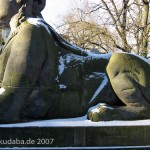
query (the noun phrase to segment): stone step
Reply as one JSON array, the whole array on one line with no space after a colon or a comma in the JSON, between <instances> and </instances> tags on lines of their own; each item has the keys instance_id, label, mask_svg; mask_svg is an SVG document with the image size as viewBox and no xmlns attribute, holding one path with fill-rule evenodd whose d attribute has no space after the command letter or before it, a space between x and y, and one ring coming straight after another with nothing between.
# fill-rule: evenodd
<instances>
[{"instance_id":1,"label":"stone step","mask_svg":"<svg viewBox=\"0 0 150 150\"><path fill-rule=\"evenodd\" d=\"M150 147L150 120L132 121L116 121L104 122L94 123L87 120L82 120L79 117L80 122L78 119L66 119L46 121L39 121L31 123L14 124L8 125L0 125L0 146L1 148L5 147L9 148L14 147L41 147L45 148L50 147L56 148L57 147L75 147L73 148L80 147L108 147L106 148L113 147L127 147L125 146L131 147L135 146L137 147L141 146L141 148L144 146Z\"/></svg>"}]
</instances>

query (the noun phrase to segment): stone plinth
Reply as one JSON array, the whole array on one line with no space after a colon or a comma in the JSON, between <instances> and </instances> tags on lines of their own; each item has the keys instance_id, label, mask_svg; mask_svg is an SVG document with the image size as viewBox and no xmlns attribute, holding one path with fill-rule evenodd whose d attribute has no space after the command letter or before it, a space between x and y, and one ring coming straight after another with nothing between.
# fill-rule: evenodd
<instances>
[{"instance_id":1,"label":"stone plinth","mask_svg":"<svg viewBox=\"0 0 150 150\"><path fill-rule=\"evenodd\" d=\"M28 123L18 124L4 125L0 125L0 147L99 147L122 146L143 146L150 145L150 120L132 121L116 121L104 122L94 123L87 120L86 121L84 117L82 118L70 119L66 119L46 121L40 121Z\"/></svg>"}]
</instances>

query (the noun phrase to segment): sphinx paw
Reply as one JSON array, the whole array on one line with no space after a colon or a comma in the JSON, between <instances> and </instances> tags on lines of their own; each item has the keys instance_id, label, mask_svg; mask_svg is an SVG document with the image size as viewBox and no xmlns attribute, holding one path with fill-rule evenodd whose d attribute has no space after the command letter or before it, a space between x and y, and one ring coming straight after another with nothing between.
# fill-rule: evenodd
<instances>
[{"instance_id":1,"label":"sphinx paw","mask_svg":"<svg viewBox=\"0 0 150 150\"><path fill-rule=\"evenodd\" d=\"M94 122L102 121L106 121L113 120L113 116L112 116L114 113L114 108L111 107L106 104L101 104L103 103L99 104L89 109L89 110L87 115L88 119Z\"/></svg>"}]
</instances>

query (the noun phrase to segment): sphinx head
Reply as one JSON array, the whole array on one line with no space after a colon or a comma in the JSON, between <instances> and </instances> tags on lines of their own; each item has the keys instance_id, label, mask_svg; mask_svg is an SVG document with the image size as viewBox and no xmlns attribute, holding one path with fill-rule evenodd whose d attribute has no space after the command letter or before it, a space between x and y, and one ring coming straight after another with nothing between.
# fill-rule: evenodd
<instances>
[{"instance_id":1,"label":"sphinx head","mask_svg":"<svg viewBox=\"0 0 150 150\"><path fill-rule=\"evenodd\" d=\"M17 14L19 10L22 6L22 5L26 5L26 17L30 17L32 16L37 17L41 17L41 12L44 8L46 3L46 0L0 0L0 26L2 27L9 26L9 23L12 17L16 14Z\"/></svg>"}]
</instances>

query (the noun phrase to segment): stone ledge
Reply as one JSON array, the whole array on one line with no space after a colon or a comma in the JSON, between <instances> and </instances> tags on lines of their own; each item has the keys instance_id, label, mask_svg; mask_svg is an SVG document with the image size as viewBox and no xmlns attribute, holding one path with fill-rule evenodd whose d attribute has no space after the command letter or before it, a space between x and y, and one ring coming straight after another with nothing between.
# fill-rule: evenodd
<instances>
[{"instance_id":1,"label":"stone ledge","mask_svg":"<svg viewBox=\"0 0 150 150\"><path fill-rule=\"evenodd\" d=\"M86 117L79 117L81 118L67 119L58 119L47 121L39 121L28 123L24 123L5 125L0 125L0 147L95 147L100 146L98 147L117 146L143 146L150 145L150 120L130 121L116 121L104 122L94 123L84 119ZM35 142L34 144L28 143L30 144L1 144L1 140L18 140L26 142L28 140L34 140ZM54 139L53 143L43 144L37 144L38 139Z\"/></svg>"},{"instance_id":2,"label":"stone ledge","mask_svg":"<svg viewBox=\"0 0 150 150\"><path fill-rule=\"evenodd\" d=\"M129 127L125 127L120 127L69 127L35 127L13 128L0 128L0 140L17 140L15 139L22 141L33 140L36 142L33 144L9 144L3 143L5 144L0 144L0 147L86 147L107 146L137 146L150 145L150 126L143 126L137 127L139 126L133 127L135 126ZM38 140L39 139L54 139L53 143L51 144L37 144Z\"/></svg>"},{"instance_id":3,"label":"stone ledge","mask_svg":"<svg viewBox=\"0 0 150 150\"><path fill-rule=\"evenodd\" d=\"M36 121L24 123L8 124L0 124L0 128L10 128L14 127L18 128L31 127L115 127L120 126L118 127L127 126L150 126L150 119L145 120L129 121L109 121L93 122L89 120L85 119L88 117L84 116L82 117L66 119L54 119L50 120Z\"/></svg>"}]
</instances>

